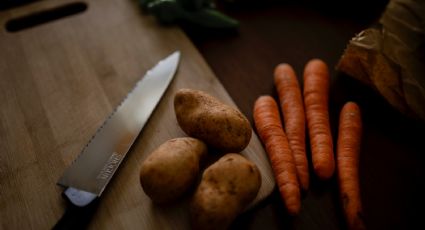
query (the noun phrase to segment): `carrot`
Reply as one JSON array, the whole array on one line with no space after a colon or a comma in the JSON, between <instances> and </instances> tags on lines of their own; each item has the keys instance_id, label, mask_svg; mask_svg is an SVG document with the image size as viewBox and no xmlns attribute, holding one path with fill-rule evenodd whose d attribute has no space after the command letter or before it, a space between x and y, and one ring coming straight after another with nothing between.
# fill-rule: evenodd
<instances>
[{"instance_id":1,"label":"carrot","mask_svg":"<svg viewBox=\"0 0 425 230\"><path fill-rule=\"evenodd\" d=\"M289 64L280 64L275 69L274 76L274 80L280 101L280 105L284 119L284 128L289 142L289 146L292 151L297 171L298 178L302 189L307 191L309 184L309 180L308 163L305 150L305 117L304 108L301 91L297 78L293 69Z\"/></svg>"},{"instance_id":2,"label":"carrot","mask_svg":"<svg viewBox=\"0 0 425 230\"><path fill-rule=\"evenodd\" d=\"M285 204L287 210L290 215L294 215L298 214L301 207L300 194L300 189L296 173L296 169L294 161L287 138L283 130L280 118L279 109L275 100L269 96L261 96L256 101L253 110L255 126L260 137L265 146L273 171L281 196Z\"/></svg>"},{"instance_id":3,"label":"carrot","mask_svg":"<svg viewBox=\"0 0 425 230\"><path fill-rule=\"evenodd\" d=\"M309 133L313 167L315 172L320 179L329 179L333 175L335 168L335 164L332 139L329 121L328 102L329 86L330 80L327 65L322 61L318 59L313 59L307 63L304 72L304 102L306 113L307 124Z\"/></svg>"},{"instance_id":4,"label":"carrot","mask_svg":"<svg viewBox=\"0 0 425 230\"><path fill-rule=\"evenodd\" d=\"M357 104L353 102L347 102L342 109L340 114L339 127L337 146L337 162L338 178L340 194L345 216L349 229L365 229L362 217L362 211L360 195L358 167L359 163L359 156L361 140L362 126L361 115L360 110Z\"/></svg>"}]
</instances>

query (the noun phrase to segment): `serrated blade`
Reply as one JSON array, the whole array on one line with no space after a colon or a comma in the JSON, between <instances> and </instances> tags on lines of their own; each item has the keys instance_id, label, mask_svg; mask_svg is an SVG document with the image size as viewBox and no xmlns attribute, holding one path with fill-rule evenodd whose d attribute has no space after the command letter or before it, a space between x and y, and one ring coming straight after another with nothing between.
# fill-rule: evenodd
<instances>
[{"instance_id":1,"label":"serrated blade","mask_svg":"<svg viewBox=\"0 0 425 230\"><path fill-rule=\"evenodd\" d=\"M179 62L180 53L177 51L161 61L154 67L145 74L123 101L103 124L77 158L66 170L58 182L59 185L66 187L91 193L94 195L100 196L104 190L135 140L163 95L174 76Z\"/></svg>"}]
</instances>

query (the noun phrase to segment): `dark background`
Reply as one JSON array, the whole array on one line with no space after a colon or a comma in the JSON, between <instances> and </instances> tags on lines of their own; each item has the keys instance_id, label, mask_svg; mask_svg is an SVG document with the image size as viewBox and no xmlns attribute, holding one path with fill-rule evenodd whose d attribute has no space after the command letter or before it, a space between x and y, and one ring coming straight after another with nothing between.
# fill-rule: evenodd
<instances>
[{"instance_id":1,"label":"dark background","mask_svg":"<svg viewBox=\"0 0 425 230\"><path fill-rule=\"evenodd\" d=\"M388 1L383 0L373 1L360 0L340 1L271 1L244 1L240 0L233 3L219 2L219 10L240 21L240 27L238 31L197 30L192 28L183 27L188 35L241 110L253 124L252 113L253 103L259 95L268 94L277 97L273 82L273 70L276 65L283 62L291 64L295 70L301 84L304 65L312 58L319 58L328 63L332 79L330 97L330 117L334 140L336 142L339 112L345 102L350 100L358 102L362 110L364 129L360 157L360 183L365 222L368 229L424 229L421 212L425 204L424 194L425 180L423 139L425 128L422 123L408 119L392 108L379 94L346 75L336 71L335 67L348 42L355 34L377 22ZM301 213L296 217L290 217L286 212L277 190L257 208L239 217L233 225L231 229L345 229L345 224L338 195L338 185L335 177L328 181L319 181L310 168L311 182L309 191L303 195Z\"/></svg>"}]
</instances>

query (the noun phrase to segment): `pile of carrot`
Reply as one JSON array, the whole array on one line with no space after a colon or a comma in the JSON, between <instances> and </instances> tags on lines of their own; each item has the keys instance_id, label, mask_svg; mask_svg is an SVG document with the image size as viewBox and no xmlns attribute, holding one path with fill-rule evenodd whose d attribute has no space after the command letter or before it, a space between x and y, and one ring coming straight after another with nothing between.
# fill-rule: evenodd
<instances>
[{"instance_id":1,"label":"pile of carrot","mask_svg":"<svg viewBox=\"0 0 425 230\"><path fill-rule=\"evenodd\" d=\"M334 148L330 125L328 102L329 98L330 78L326 63L318 59L313 59L308 62L304 69L302 91L294 70L289 64L281 64L276 67L274 73L274 81L278 95L279 104L272 96L261 96L255 101L253 113L256 130L266 149L280 193L289 215L295 215L299 213L301 206L300 190L308 191L309 183L309 170L306 152L306 127L309 135L312 164L315 173L319 179L326 180L333 176L336 168L342 205L349 229L364 229L364 224L362 220L358 168L358 162L360 150L362 126L360 109L355 102L347 102L342 109L340 114L335 163ZM279 106L283 117L283 126L280 117Z\"/></svg>"}]
</instances>

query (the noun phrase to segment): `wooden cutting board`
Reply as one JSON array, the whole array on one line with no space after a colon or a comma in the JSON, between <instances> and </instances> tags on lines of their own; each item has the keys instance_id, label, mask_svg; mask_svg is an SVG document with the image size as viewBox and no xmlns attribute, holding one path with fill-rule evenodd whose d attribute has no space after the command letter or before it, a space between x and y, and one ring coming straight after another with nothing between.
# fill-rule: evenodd
<instances>
[{"instance_id":1,"label":"wooden cutting board","mask_svg":"<svg viewBox=\"0 0 425 230\"><path fill-rule=\"evenodd\" d=\"M192 88L206 91L227 103L234 105L232 100L193 45L178 27L160 27L153 17L142 13L134 0L93 0L86 3L88 7L84 12L34 27L11 33L6 30L5 26L9 20L42 10L51 9L73 1L53 1L45 0L21 7L0 12L0 109L0 226L5 229L49 229L58 221L66 208L61 196L62 189L55 184L65 169L79 153L97 129L145 72L161 59L176 50L181 50L182 57L177 74L145 128L102 197L101 203L90 225L94 229L187 229L189 225L188 218L187 199L169 206L160 207L153 204L143 191L139 183L139 170L142 162L150 152L168 139L186 136L178 126L173 110L173 95L179 88ZM270 194L275 185L267 158L255 133L248 148L241 153L257 164L262 174L262 187L251 207Z\"/></svg>"}]
</instances>

